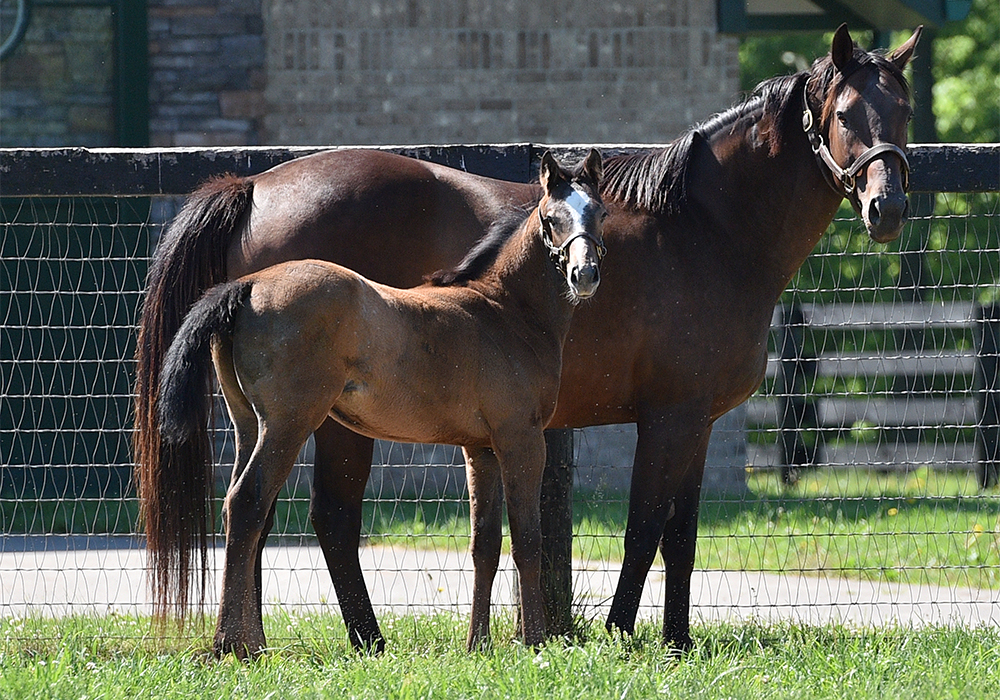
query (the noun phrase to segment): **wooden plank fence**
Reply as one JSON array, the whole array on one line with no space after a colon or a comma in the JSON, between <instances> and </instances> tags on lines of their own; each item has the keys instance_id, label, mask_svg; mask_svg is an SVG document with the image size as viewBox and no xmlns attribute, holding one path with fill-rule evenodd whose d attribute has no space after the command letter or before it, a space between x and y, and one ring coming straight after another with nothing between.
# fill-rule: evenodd
<instances>
[{"instance_id":1,"label":"wooden plank fence","mask_svg":"<svg viewBox=\"0 0 1000 700\"><path fill-rule=\"evenodd\" d=\"M1000 306L961 302L943 303L903 302L884 304L803 304L777 307L772 320L779 350L769 358L767 377L776 386L772 394L750 400L747 420L752 424L776 426L778 434L777 446L750 450L750 463L780 467L789 481L801 467L824 465L869 465L881 469L908 469L926 465L967 468L975 464L981 485L990 486L997 482L997 458L1000 454L1000 430L995 429L1000 401L997 353L1000 341ZM971 349L926 341L922 347L878 352L808 352L804 337L808 333L823 334L934 329L960 333L971 332L976 342ZM818 395L813 389L817 379L861 380L865 386L873 377L890 378L889 386L926 385L931 378L948 387L968 387L964 390L943 392L902 390L877 392L837 390ZM870 433L910 433L911 438L823 444L826 433L838 436L850 430ZM952 439L941 440L942 428L956 433Z\"/></svg>"}]
</instances>

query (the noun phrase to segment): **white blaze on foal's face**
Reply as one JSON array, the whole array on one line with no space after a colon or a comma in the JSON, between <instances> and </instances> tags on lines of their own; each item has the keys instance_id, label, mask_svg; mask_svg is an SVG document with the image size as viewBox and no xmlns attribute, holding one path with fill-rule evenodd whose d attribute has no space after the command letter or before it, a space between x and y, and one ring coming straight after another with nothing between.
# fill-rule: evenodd
<instances>
[{"instance_id":1,"label":"white blaze on foal's face","mask_svg":"<svg viewBox=\"0 0 1000 700\"><path fill-rule=\"evenodd\" d=\"M577 186L573 186L571 194L566 198L565 202L572 213L575 232L584 229L584 217L588 206L593 206L593 201L588 194L580 190Z\"/></svg>"},{"instance_id":2,"label":"white blaze on foal's face","mask_svg":"<svg viewBox=\"0 0 1000 700\"><path fill-rule=\"evenodd\" d=\"M601 218L601 206L589 194L574 183L569 195L564 201L572 221L572 227L566 251L568 281L575 298L586 298L593 295L599 283L599 274L598 270L599 256L593 244L599 243L600 231L596 231L598 238L597 242L587 233L588 226L592 228L595 223L600 226L600 221L595 221L595 217Z\"/></svg>"}]
</instances>

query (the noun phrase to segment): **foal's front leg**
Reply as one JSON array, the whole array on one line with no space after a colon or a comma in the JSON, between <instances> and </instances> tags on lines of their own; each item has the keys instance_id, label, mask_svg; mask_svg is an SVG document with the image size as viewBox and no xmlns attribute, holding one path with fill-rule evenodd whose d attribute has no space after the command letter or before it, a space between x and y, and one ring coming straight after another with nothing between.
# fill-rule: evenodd
<instances>
[{"instance_id":1,"label":"foal's front leg","mask_svg":"<svg viewBox=\"0 0 1000 700\"><path fill-rule=\"evenodd\" d=\"M511 553L519 575L523 638L526 645L536 647L541 645L545 638L544 604L540 585L541 559L541 524L540 509L541 485L546 453L543 431L539 429L522 431L507 435L493 435L494 445L500 466L511 534Z\"/></svg>"},{"instance_id":2,"label":"foal's front leg","mask_svg":"<svg viewBox=\"0 0 1000 700\"><path fill-rule=\"evenodd\" d=\"M466 463L467 481L470 498L471 550L474 567L474 577L472 611L467 646L469 651L480 649L490 640L490 611L492 587L498 568L502 542L502 492L499 465L494 450L487 448L463 448Z\"/></svg>"}]
</instances>

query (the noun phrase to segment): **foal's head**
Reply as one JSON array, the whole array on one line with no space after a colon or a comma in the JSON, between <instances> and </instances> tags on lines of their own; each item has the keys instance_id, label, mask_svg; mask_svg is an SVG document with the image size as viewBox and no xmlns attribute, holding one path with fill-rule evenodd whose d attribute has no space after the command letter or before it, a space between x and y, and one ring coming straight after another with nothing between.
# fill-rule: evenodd
<instances>
[{"instance_id":1,"label":"foal's head","mask_svg":"<svg viewBox=\"0 0 1000 700\"><path fill-rule=\"evenodd\" d=\"M907 140L907 124L912 113L908 87L902 71L912 56L920 35L920 28L902 45L887 56L866 52L855 45L846 27L842 25L835 34L829 56L817 61L806 84L806 103L803 113L803 125L833 187L849 199L862 218L871 238L878 242L889 242L897 237L908 216L907 188L908 166L904 150Z\"/></svg>"},{"instance_id":2,"label":"foal's head","mask_svg":"<svg viewBox=\"0 0 1000 700\"><path fill-rule=\"evenodd\" d=\"M538 208L542 237L561 274L565 275L573 302L593 296L600 282L599 263L605 252L602 235L602 225L607 213L599 194L599 187L602 174L602 161L600 153L592 148L585 160L573 172L562 168L548 150L541 158L539 179L543 192Z\"/></svg>"}]
</instances>

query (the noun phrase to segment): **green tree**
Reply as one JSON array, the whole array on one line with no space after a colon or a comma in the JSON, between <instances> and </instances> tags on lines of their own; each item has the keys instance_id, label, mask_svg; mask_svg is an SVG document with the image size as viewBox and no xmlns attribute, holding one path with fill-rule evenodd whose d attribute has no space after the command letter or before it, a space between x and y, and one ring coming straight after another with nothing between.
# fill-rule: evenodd
<instances>
[{"instance_id":1,"label":"green tree","mask_svg":"<svg viewBox=\"0 0 1000 700\"><path fill-rule=\"evenodd\" d=\"M934 45L933 68L935 83L933 90L933 105L939 137L942 142L1000 142L1000 3L995 0L975 0L966 20L946 24L939 33Z\"/></svg>"}]
</instances>

